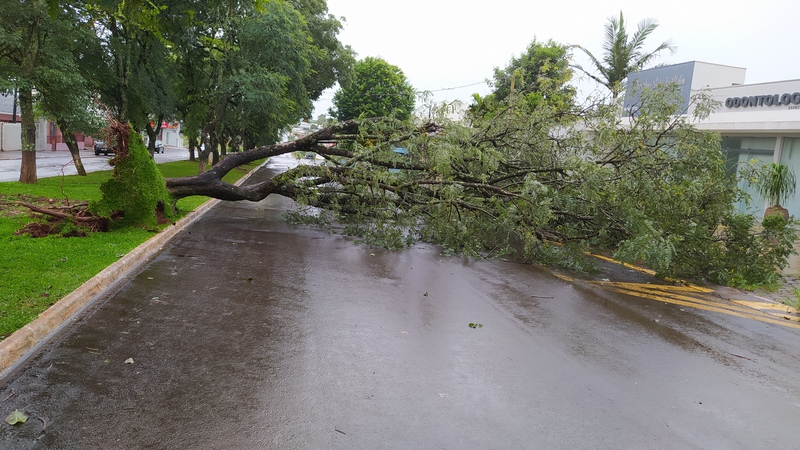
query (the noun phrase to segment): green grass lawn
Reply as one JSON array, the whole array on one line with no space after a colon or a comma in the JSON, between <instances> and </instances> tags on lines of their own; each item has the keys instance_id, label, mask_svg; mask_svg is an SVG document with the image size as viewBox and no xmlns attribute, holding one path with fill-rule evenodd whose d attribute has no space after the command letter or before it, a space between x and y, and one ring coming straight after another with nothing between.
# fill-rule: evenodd
<instances>
[{"instance_id":1,"label":"green grass lawn","mask_svg":"<svg viewBox=\"0 0 800 450\"><path fill-rule=\"evenodd\" d=\"M12 214L9 207L0 203L0 341L35 318L47 308L130 251L154 235L154 232L136 228L123 229L108 233L90 233L88 237L65 237L52 236L41 238L32 238L26 235L16 236L15 232L35 219L26 214ZM0 183L0 200L10 201L25 200L22 196L79 202L100 200L99 184L112 175L111 171L89 173L87 177L71 176L40 179L34 186L11 181ZM197 173L197 162L177 161L158 165L162 173L167 178L193 175ZM177 204L182 216L206 201L208 197L195 196L182 199ZM263 160L232 170L223 180L233 183L260 164Z\"/></svg>"}]
</instances>

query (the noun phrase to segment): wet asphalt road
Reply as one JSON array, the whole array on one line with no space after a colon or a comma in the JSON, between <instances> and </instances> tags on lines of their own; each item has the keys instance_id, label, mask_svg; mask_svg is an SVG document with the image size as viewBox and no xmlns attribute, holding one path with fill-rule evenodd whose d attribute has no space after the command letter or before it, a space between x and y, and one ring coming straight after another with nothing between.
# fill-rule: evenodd
<instances>
[{"instance_id":1,"label":"wet asphalt road","mask_svg":"<svg viewBox=\"0 0 800 450\"><path fill-rule=\"evenodd\" d=\"M537 267L498 261L479 261L443 256L429 245L398 252L375 249L316 228L286 224L279 216L289 202L273 197L259 203L223 203L204 216L115 293L111 293L30 364L0 386L0 415L23 409L31 418L21 426L0 425L0 448L305 449L796 449L800 412L800 331L768 323L616 294L583 284L564 281ZM254 178L270 176L267 169Z\"/></svg>"}]
</instances>

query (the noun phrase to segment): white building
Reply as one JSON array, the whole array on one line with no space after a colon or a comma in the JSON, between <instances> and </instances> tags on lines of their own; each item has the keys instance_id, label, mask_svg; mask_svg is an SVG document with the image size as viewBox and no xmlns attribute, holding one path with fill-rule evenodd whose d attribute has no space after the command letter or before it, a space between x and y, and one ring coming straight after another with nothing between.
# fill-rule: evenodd
<instances>
[{"instance_id":1,"label":"white building","mask_svg":"<svg viewBox=\"0 0 800 450\"><path fill-rule=\"evenodd\" d=\"M800 177L800 79L752 84L745 84L745 68L694 61L645 70L629 76L628 89L637 81L643 84L677 81L687 106L692 94L705 90L722 105L705 120L696 124L697 128L720 133L723 147L731 170L752 159L786 164ZM766 202L758 197L753 188L743 185L753 198L755 209L748 210L758 216L763 212ZM800 216L800 197L796 196L783 205L793 216ZM637 100L633 97L625 100L625 107L629 106ZM744 204L738 206L744 210Z\"/></svg>"}]
</instances>

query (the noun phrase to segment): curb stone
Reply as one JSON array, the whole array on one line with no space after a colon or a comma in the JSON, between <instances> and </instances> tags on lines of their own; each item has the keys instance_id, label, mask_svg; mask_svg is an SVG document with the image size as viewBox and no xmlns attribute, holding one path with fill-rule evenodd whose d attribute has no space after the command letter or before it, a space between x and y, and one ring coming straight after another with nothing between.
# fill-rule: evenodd
<instances>
[{"instance_id":1,"label":"curb stone","mask_svg":"<svg viewBox=\"0 0 800 450\"><path fill-rule=\"evenodd\" d=\"M105 292L124 280L126 276L148 261L176 237L183 230L221 201L216 199L210 199L172 225L146 241L103 270L40 314L36 319L16 331L0 342L0 382L4 379L36 353L39 349L98 299ZM266 162L237 181L236 185L242 184L257 170L263 166Z\"/></svg>"}]
</instances>

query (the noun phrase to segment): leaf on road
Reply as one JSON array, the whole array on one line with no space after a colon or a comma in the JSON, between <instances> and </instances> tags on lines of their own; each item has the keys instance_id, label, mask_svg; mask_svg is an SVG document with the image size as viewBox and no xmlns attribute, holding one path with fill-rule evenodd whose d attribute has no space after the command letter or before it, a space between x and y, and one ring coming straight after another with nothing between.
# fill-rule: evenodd
<instances>
[{"instance_id":1,"label":"leaf on road","mask_svg":"<svg viewBox=\"0 0 800 450\"><path fill-rule=\"evenodd\" d=\"M125 364L134 364L134 360L133 358L129 358L124 361Z\"/></svg>"},{"instance_id":2,"label":"leaf on road","mask_svg":"<svg viewBox=\"0 0 800 450\"><path fill-rule=\"evenodd\" d=\"M16 410L6 417L6 422L10 425L16 425L24 423L28 418L28 416L18 410Z\"/></svg>"}]
</instances>

